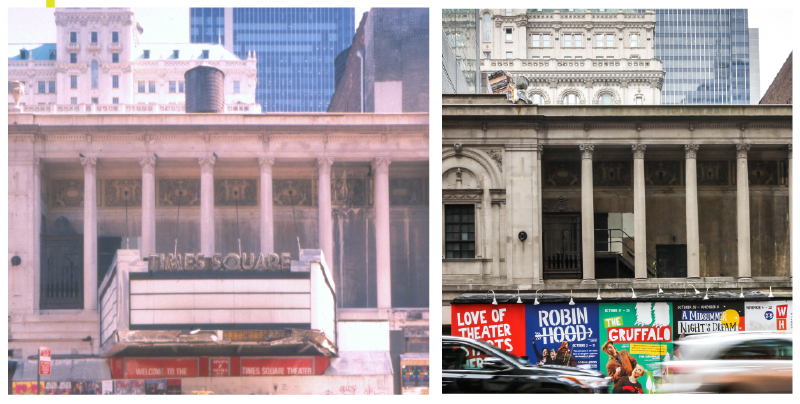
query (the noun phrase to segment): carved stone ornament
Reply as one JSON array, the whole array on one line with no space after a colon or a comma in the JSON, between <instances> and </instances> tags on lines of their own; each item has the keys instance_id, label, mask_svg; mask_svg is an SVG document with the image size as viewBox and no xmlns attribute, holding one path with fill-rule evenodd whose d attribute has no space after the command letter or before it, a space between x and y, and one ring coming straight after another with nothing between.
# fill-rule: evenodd
<instances>
[{"instance_id":1,"label":"carved stone ornament","mask_svg":"<svg viewBox=\"0 0 800 404\"><path fill-rule=\"evenodd\" d=\"M198 163L200 164L201 168L201 173L212 173L213 175L213 171L216 159L214 156L206 156L208 157L204 157L198 158Z\"/></svg>"},{"instance_id":2,"label":"carved stone ornament","mask_svg":"<svg viewBox=\"0 0 800 404\"><path fill-rule=\"evenodd\" d=\"M582 153L582 159L592 159L592 157L594 149L594 145L592 144L581 144L580 143L579 148Z\"/></svg>"},{"instance_id":3,"label":"carved stone ornament","mask_svg":"<svg viewBox=\"0 0 800 404\"><path fill-rule=\"evenodd\" d=\"M331 170L331 167L333 163L333 158L329 157L318 157L318 172L321 174L330 174Z\"/></svg>"},{"instance_id":4,"label":"carved stone ornament","mask_svg":"<svg viewBox=\"0 0 800 404\"><path fill-rule=\"evenodd\" d=\"M568 186L576 186L580 185L580 164L576 162L543 162L543 167L544 177L543 186L551 186L555 187Z\"/></svg>"},{"instance_id":5,"label":"carved stone ornament","mask_svg":"<svg viewBox=\"0 0 800 404\"><path fill-rule=\"evenodd\" d=\"M273 201L274 205L283 206L291 206L293 202L297 206L313 206L312 189L312 181L309 179L277 179L273 181Z\"/></svg>"},{"instance_id":6,"label":"carved stone ornament","mask_svg":"<svg viewBox=\"0 0 800 404\"><path fill-rule=\"evenodd\" d=\"M83 180L53 180L51 183L52 196L51 205L53 207L76 207L83 206L84 182Z\"/></svg>"},{"instance_id":7,"label":"carved stone ornament","mask_svg":"<svg viewBox=\"0 0 800 404\"><path fill-rule=\"evenodd\" d=\"M686 144L685 147L685 158L688 159L696 159L697 153L699 149L699 144Z\"/></svg>"},{"instance_id":8,"label":"carved stone ornament","mask_svg":"<svg viewBox=\"0 0 800 404\"><path fill-rule=\"evenodd\" d=\"M502 155L501 151L495 150L488 150L487 153L496 163L498 167L501 172L503 171L502 160Z\"/></svg>"},{"instance_id":9,"label":"carved stone ornament","mask_svg":"<svg viewBox=\"0 0 800 404\"><path fill-rule=\"evenodd\" d=\"M181 206L200 206L200 179L161 179L158 181L159 191L158 204L161 206L178 206L179 201Z\"/></svg>"},{"instance_id":10,"label":"carved stone ornament","mask_svg":"<svg viewBox=\"0 0 800 404\"><path fill-rule=\"evenodd\" d=\"M676 161L647 161L644 165L644 171L645 181L647 185L664 186L681 185L680 177L680 163Z\"/></svg>"},{"instance_id":11,"label":"carved stone ornament","mask_svg":"<svg viewBox=\"0 0 800 404\"><path fill-rule=\"evenodd\" d=\"M345 169L337 179L334 172L334 177L331 183L331 188L332 204L339 209L346 209L357 206L365 206L368 204L367 191L367 181L363 178L348 178L348 173Z\"/></svg>"},{"instance_id":12,"label":"carved stone ornament","mask_svg":"<svg viewBox=\"0 0 800 404\"><path fill-rule=\"evenodd\" d=\"M142 200L142 180L130 179L128 180L105 180L104 195L104 200L105 206L110 207L133 206L141 206Z\"/></svg>"},{"instance_id":13,"label":"carved stone ornament","mask_svg":"<svg viewBox=\"0 0 800 404\"><path fill-rule=\"evenodd\" d=\"M537 149L538 153L537 154L537 158L541 161L544 150L544 145L540 144L538 146L537 144Z\"/></svg>"},{"instance_id":14,"label":"carved stone ornament","mask_svg":"<svg viewBox=\"0 0 800 404\"><path fill-rule=\"evenodd\" d=\"M234 206L238 204L240 206L258 206L257 180L253 179L214 179L215 206Z\"/></svg>"},{"instance_id":15,"label":"carved stone ornament","mask_svg":"<svg viewBox=\"0 0 800 404\"><path fill-rule=\"evenodd\" d=\"M260 168L261 173L268 174L272 173L272 168L274 164L275 160L273 157L260 157L259 156L258 161Z\"/></svg>"},{"instance_id":16,"label":"carved stone ornament","mask_svg":"<svg viewBox=\"0 0 800 404\"><path fill-rule=\"evenodd\" d=\"M142 167L142 172L145 173L153 174L154 172L156 161L156 157L154 156L150 156L146 157L139 158L139 162Z\"/></svg>"},{"instance_id":17,"label":"carved stone ornament","mask_svg":"<svg viewBox=\"0 0 800 404\"><path fill-rule=\"evenodd\" d=\"M791 159L792 157L792 144L788 144L787 147L788 154L788 158Z\"/></svg>"},{"instance_id":18,"label":"carved stone ornament","mask_svg":"<svg viewBox=\"0 0 800 404\"><path fill-rule=\"evenodd\" d=\"M384 173L388 174L389 170L389 166L391 162L391 157L376 157L372 163L372 167L373 173L377 174L380 173Z\"/></svg>"},{"instance_id":19,"label":"carved stone ornament","mask_svg":"<svg viewBox=\"0 0 800 404\"><path fill-rule=\"evenodd\" d=\"M462 156L463 146L461 143L457 143L455 144L454 145L455 155L458 156Z\"/></svg>"},{"instance_id":20,"label":"carved stone ornament","mask_svg":"<svg viewBox=\"0 0 800 404\"><path fill-rule=\"evenodd\" d=\"M634 144L630 146L632 146L633 156L634 159L643 159L644 157L644 153L646 149L646 145L644 144Z\"/></svg>"},{"instance_id":21,"label":"carved stone ornament","mask_svg":"<svg viewBox=\"0 0 800 404\"><path fill-rule=\"evenodd\" d=\"M736 144L736 150L737 158L740 159L745 159L747 158L747 154L751 147L751 145L747 143L742 143L740 144Z\"/></svg>"}]
</instances>

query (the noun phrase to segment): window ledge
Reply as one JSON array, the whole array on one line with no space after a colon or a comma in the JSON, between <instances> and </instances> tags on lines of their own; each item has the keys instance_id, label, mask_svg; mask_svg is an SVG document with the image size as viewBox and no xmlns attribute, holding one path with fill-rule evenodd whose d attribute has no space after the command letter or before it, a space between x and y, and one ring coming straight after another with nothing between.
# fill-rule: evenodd
<instances>
[{"instance_id":1,"label":"window ledge","mask_svg":"<svg viewBox=\"0 0 800 404\"><path fill-rule=\"evenodd\" d=\"M442 261L444 263L454 262L456 263L477 262L491 262L494 260L491 258L443 258Z\"/></svg>"}]
</instances>

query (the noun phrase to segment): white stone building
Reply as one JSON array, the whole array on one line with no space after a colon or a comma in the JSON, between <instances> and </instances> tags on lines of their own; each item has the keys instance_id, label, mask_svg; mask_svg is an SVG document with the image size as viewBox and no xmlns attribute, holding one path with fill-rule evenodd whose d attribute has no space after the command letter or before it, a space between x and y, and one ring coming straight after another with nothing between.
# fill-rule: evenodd
<instances>
[{"instance_id":1,"label":"white stone building","mask_svg":"<svg viewBox=\"0 0 800 404\"><path fill-rule=\"evenodd\" d=\"M504 69L513 76L523 75L529 79L528 96L534 104L561 105L655 105L660 104L661 88L665 74L661 61L654 58L654 40L655 14L651 9L645 13L637 13L614 9L573 10L511 9L482 9L481 14L481 34L479 40L481 55L481 71L485 82L487 74Z\"/></svg>"},{"instance_id":2,"label":"white stone building","mask_svg":"<svg viewBox=\"0 0 800 404\"><path fill-rule=\"evenodd\" d=\"M34 44L10 44L8 48L8 80L24 82L26 94L21 101L23 111L39 113L98 113L182 113L185 96L184 72L196 66L207 65L223 70L224 79L226 112L260 113L260 106L255 103L256 73L255 55L243 61L220 45L197 44L139 43L139 36L143 31L131 10L123 8L97 9L65 9L55 11L57 30L56 43ZM13 97L9 94L9 104L14 105Z\"/></svg>"}]
</instances>

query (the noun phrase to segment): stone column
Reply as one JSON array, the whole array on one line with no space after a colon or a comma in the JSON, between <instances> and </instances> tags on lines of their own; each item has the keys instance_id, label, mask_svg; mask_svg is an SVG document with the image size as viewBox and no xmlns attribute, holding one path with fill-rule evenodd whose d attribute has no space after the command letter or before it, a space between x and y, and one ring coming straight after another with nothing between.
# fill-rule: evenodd
<instances>
[{"instance_id":1,"label":"stone column","mask_svg":"<svg viewBox=\"0 0 800 404\"><path fill-rule=\"evenodd\" d=\"M578 146L582 153L581 174L581 204L582 238L583 282L595 282L595 256L594 233L593 184L593 180L592 157L594 148L594 144L582 144Z\"/></svg>"},{"instance_id":2,"label":"stone column","mask_svg":"<svg viewBox=\"0 0 800 404\"><path fill-rule=\"evenodd\" d=\"M789 237L789 254L790 280L793 276L793 267L791 264L791 253L792 233L791 229L792 225L792 179L792 144L789 144L788 147L788 188L789 194L788 198L789 206L788 229Z\"/></svg>"},{"instance_id":3,"label":"stone column","mask_svg":"<svg viewBox=\"0 0 800 404\"><path fill-rule=\"evenodd\" d=\"M747 163L747 153L750 148L750 144L746 143L736 144L737 164L737 213L738 247L738 271L739 281L751 281L750 235L749 183L749 179Z\"/></svg>"},{"instance_id":4,"label":"stone column","mask_svg":"<svg viewBox=\"0 0 800 404\"><path fill-rule=\"evenodd\" d=\"M274 163L274 157L258 157L261 175L260 180L260 253L265 253L274 252L273 213L272 171L272 167ZM331 258L325 257L327 260Z\"/></svg>"},{"instance_id":5,"label":"stone column","mask_svg":"<svg viewBox=\"0 0 800 404\"><path fill-rule=\"evenodd\" d=\"M697 177L696 154L699 148L699 144L687 144L685 147L685 154L686 162L685 166L686 174L686 218L687 240L687 277L690 279L698 279L700 272L699 256L700 252L699 243L699 219L697 195Z\"/></svg>"},{"instance_id":6,"label":"stone column","mask_svg":"<svg viewBox=\"0 0 800 404\"><path fill-rule=\"evenodd\" d=\"M25 275L25 278L35 280L31 283L27 283L17 284L13 278L15 275L13 271L9 271L9 287L14 287L34 285L32 293L26 293L27 303L25 307L39 310L40 302L40 291L41 279L40 275L41 261L41 252L42 219L41 221L42 214L41 210L43 202L42 199L42 159L38 157L34 157L33 162L33 193L30 199L32 211L33 237L32 236L33 247L31 259L33 271Z\"/></svg>"},{"instance_id":7,"label":"stone column","mask_svg":"<svg viewBox=\"0 0 800 404\"><path fill-rule=\"evenodd\" d=\"M97 310L97 232L96 165L96 157L83 157L80 162L84 167L84 239L83 244L84 302L84 310Z\"/></svg>"},{"instance_id":8,"label":"stone column","mask_svg":"<svg viewBox=\"0 0 800 404\"><path fill-rule=\"evenodd\" d=\"M155 189L155 177L154 173L156 161L156 156L149 156L138 159L142 168L142 244L140 248L142 257L147 257L151 254L157 253L156 248L156 223L155 204L156 200Z\"/></svg>"},{"instance_id":9,"label":"stone column","mask_svg":"<svg viewBox=\"0 0 800 404\"><path fill-rule=\"evenodd\" d=\"M538 252L539 250L539 264L541 279L543 279L543 235L542 231L543 227L543 204L542 181L542 177L543 173L542 168L542 156L544 149L544 145L538 144L537 163L538 189L538 197L536 201L538 205L539 221L538 231L539 243Z\"/></svg>"},{"instance_id":10,"label":"stone column","mask_svg":"<svg viewBox=\"0 0 800 404\"><path fill-rule=\"evenodd\" d=\"M479 240L476 236L476 243L482 252L483 258L488 258L494 260L495 254L493 246L494 242L492 206L492 197L490 191L490 184L485 174L481 179L481 187L483 191L483 198L481 203L483 216L483 223L482 227L483 231ZM492 268L488 267L483 269L482 273L492 275Z\"/></svg>"},{"instance_id":11,"label":"stone column","mask_svg":"<svg viewBox=\"0 0 800 404\"><path fill-rule=\"evenodd\" d=\"M200 197L201 201L200 218L201 241L200 246L201 252L206 257L211 257L215 252L214 204L214 167L216 159L214 156L206 156L198 159L201 169L201 184Z\"/></svg>"},{"instance_id":12,"label":"stone column","mask_svg":"<svg viewBox=\"0 0 800 404\"><path fill-rule=\"evenodd\" d=\"M374 159L372 167L374 178L375 194L374 198L375 206L376 263L377 267L377 298L378 308L392 308L391 287L391 258L390 225L389 180L389 166L391 161L390 157L379 157Z\"/></svg>"},{"instance_id":13,"label":"stone column","mask_svg":"<svg viewBox=\"0 0 800 404\"><path fill-rule=\"evenodd\" d=\"M646 248L646 218L645 195L644 166L644 153L647 146L643 144L633 144L632 148L634 160L634 239L635 261L635 281L646 281L648 275L647 270L648 258Z\"/></svg>"},{"instance_id":14,"label":"stone column","mask_svg":"<svg viewBox=\"0 0 800 404\"><path fill-rule=\"evenodd\" d=\"M531 182L532 198L532 225L531 232L532 256L533 276L532 283L537 284L541 282L542 274L542 249L541 226L541 208L540 165L540 144L534 148L535 159L531 162L532 168Z\"/></svg>"},{"instance_id":15,"label":"stone column","mask_svg":"<svg viewBox=\"0 0 800 404\"><path fill-rule=\"evenodd\" d=\"M333 158L327 157L318 157L318 179L319 217L318 221L319 229L319 242L320 248L323 252L326 261L331 268L334 261L333 254L333 227L331 197L331 167L333 163Z\"/></svg>"}]
</instances>

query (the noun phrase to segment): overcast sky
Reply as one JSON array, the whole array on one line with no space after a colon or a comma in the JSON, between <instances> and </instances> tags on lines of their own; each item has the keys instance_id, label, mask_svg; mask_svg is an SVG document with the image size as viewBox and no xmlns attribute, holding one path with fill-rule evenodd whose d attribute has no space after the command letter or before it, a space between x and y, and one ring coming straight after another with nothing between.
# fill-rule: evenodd
<instances>
[{"instance_id":1,"label":"overcast sky","mask_svg":"<svg viewBox=\"0 0 800 404\"><path fill-rule=\"evenodd\" d=\"M749 28L759 28L760 68L760 86L761 96L766 91L791 51L795 33L792 28L792 9L749 9ZM142 26L145 32L139 39L144 43L172 43L189 42L189 8L133 8L137 20ZM53 9L30 8L28 9L8 9L9 29L8 43L33 43L54 42L56 34ZM363 13L370 8L360 7L355 11L355 27L357 27ZM438 17L440 11L436 7L431 14L432 21Z\"/></svg>"}]
</instances>

